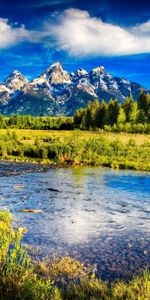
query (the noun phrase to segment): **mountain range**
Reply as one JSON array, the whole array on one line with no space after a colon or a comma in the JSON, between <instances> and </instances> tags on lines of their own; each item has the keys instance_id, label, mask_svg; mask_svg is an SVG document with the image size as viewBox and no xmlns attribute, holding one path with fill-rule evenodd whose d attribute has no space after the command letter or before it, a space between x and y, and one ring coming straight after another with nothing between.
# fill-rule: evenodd
<instances>
[{"instance_id":1,"label":"mountain range","mask_svg":"<svg viewBox=\"0 0 150 300\"><path fill-rule=\"evenodd\" d=\"M56 62L46 69L46 71L30 82L18 71L13 71L0 85L0 113L5 115L20 114L20 115L29 114L36 116L53 115L73 115L74 111L81 107L85 107L88 101L96 99L102 100L103 98L107 102L111 99L117 98L119 102L121 102L132 93L134 100L138 98L141 89L145 89L138 83L133 82L123 78L112 76L110 73L106 72L104 66L97 67L88 72L82 68L74 72L70 73L64 70L60 62Z\"/></svg>"}]
</instances>

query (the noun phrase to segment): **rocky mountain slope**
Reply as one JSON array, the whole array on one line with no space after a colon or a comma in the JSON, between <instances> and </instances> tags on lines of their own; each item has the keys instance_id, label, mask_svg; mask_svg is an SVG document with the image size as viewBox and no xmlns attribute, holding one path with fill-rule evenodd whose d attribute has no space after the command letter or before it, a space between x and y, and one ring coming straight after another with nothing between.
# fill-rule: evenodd
<instances>
[{"instance_id":1,"label":"rocky mountain slope","mask_svg":"<svg viewBox=\"0 0 150 300\"><path fill-rule=\"evenodd\" d=\"M105 71L104 67L98 67L89 72L81 68L73 73L70 73L64 70L60 62L56 62L49 67L46 71L32 81L30 82L25 78L22 75L19 71L13 71L4 81L0 86L0 112L6 115L18 114L47 115L72 115L76 109L86 106L88 100L94 100L95 98L108 100L116 98L121 102L132 93L134 98L137 99L139 95L140 91L143 87L139 84L125 79L113 76Z\"/></svg>"}]
</instances>

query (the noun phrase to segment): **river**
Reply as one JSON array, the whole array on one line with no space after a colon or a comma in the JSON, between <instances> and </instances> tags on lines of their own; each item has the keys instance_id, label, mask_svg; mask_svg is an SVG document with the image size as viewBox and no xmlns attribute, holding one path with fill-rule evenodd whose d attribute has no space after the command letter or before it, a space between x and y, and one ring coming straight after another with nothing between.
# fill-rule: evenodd
<instances>
[{"instance_id":1,"label":"river","mask_svg":"<svg viewBox=\"0 0 150 300\"><path fill-rule=\"evenodd\" d=\"M70 255L83 261L87 264L89 263L93 264L96 272L103 279L128 278L135 273L139 273L142 269L150 267L150 174L142 172L113 170L108 168L89 167L63 168L58 168L47 169L43 171L42 167L22 164L0 163L0 209L7 209L14 215L14 225L21 226L27 228L27 232L23 239L23 243L30 245L35 249L32 251L36 257L57 256ZM39 213L33 213L21 212L26 209L38 209Z\"/></svg>"}]
</instances>

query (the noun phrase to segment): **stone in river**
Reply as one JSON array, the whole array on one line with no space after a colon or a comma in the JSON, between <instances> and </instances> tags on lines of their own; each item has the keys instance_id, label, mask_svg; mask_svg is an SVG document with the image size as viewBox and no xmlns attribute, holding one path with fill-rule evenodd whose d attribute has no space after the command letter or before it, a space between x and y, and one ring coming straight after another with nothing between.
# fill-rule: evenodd
<instances>
[{"instance_id":1,"label":"stone in river","mask_svg":"<svg viewBox=\"0 0 150 300\"><path fill-rule=\"evenodd\" d=\"M17 185L19 186L14 186L14 188L21 189L25 187L22 185Z\"/></svg>"},{"instance_id":2,"label":"stone in river","mask_svg":"<svg viewBox=\"0 0 150 300\"><path fill-rule=\"evenodd\" d=\"M43 210L33 209L23 209L19 211L22 212L26 212L29 213L27 212L34 213L41 213L42 211Z\"/></svg>"}]
</instances>

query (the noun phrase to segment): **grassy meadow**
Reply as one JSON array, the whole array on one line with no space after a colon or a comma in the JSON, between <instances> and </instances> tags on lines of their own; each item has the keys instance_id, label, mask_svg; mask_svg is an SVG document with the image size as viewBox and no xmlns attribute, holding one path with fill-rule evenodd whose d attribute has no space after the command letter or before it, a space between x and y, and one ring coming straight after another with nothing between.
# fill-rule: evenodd
<instances>
[{"instance_id":1,"label":"grassy meadow","mask_svg":"<svg viewBox=\"0 0 150 300\"><path fill-rule=\"evenodd\" d=\"M81 137L83 139L87 140L90 138L96 137L96 138L101 136L108 139L110 141L118 140L124 144L128 143L130 139L134 139L136 144L140 145L144 143L150 143L150 135L148 134L140 134L134 133L136 134L128 133L117 133L101 131L99 132L94 131L90 131L72 130L73 131L67 130L42 130L22 129L0 129L0 137L8 133L13 133L15 132L18 137L22 140L24 140L28 141L32 143L34 142L36 138L44 139L45 138L50 138L55 139L63 137L70 138L74 137L75 136Z\"/></svg>"},{"instance_id":2,"label":"grassy meadow","mask_svg":"<svg viewBox=\"0 0 150 300\"><path fill-rule=\"evenodd\" d=\"M39 162L45 164L56 164L61 166L74 165L85 165L106 166L118 169L130 169L146 171L150 171L150 135L142 134L114 133L103 132L103 131L98 132L74 130L75 131L64 131L42 130L18 129L0 129L0 158L3 160L7 160L27 162Z\"/></svg>"}]
</instances>

